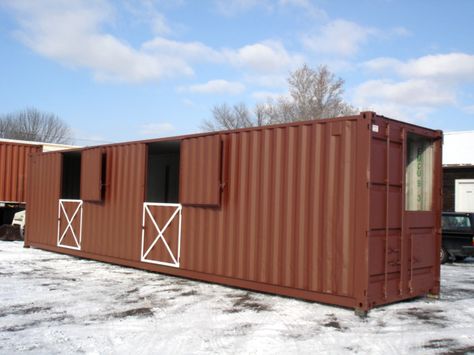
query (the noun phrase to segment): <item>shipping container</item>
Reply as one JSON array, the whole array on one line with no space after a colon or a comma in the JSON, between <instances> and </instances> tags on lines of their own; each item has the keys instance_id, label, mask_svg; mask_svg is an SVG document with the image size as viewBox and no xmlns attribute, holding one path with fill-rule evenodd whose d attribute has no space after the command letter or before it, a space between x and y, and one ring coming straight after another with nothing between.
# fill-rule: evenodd
<instances>
[{"instance_id":1,"label":"shipping container","mask_svg":"<svg viewBox=\"0 0 474 355\"><path fill-rule=\"evenodd\" d=\"M442 132L424 128L383 117L371 112L364 112L359 115L337 118L100 146L70 151L35 154L30 161L27 200L28 227L25 245L87 258L184 277L348 307L364 312L373 307L427 294L438 295L440 290L440 270L441 162Z\"/></svg>"},{"instance_id":2,"label":"shipping container","mask_svg":"<svg viewBox=\"0 0 474 355\"><path fill-rule=\"evenodd\" d=\"M28 159L31 154L44 151L49 151L72 148L73 146L25 141L6 139L0 139L0 225L11 223L14 213L24 209L25 205L26 186L28 163Z\"/></svg>"},{"instance_id":3,"label":"shipping container","mask_svg":"<svg viewBox=\"0 0 474 355\"><path fill-rule=\"evenodd\" d=\"M25 203L26 180L27 170L27 161L30 154L41 151L41 145L26 144L7 141L0 141L0 202L7 203Z\"/></svg>"}]
</instances>

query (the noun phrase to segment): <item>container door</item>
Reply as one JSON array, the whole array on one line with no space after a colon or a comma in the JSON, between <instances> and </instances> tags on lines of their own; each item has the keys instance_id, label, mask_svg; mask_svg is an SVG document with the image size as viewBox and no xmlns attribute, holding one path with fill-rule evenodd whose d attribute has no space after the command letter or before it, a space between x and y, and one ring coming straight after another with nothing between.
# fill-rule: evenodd
<instances>
[{"instance_id":1,"label":"container door","mask_svg":"<svg viewBox=\"0 0 474 355\"><path fill-rule=\"evenodd\" d=\"M82 152L81 159L80 195L82 201L93 201L97 202L102 200L102 188L105 183L104 178L104 170L106 162L105 161L105 153L103 156L101 148L95 148L91 149L87 149Z\"/></svg>"},{"instance_id":2,"label":"container door","mask_svg":"<svg viewBox=\"0 0 474 355\"><path fill-rule=\"evenodd\" d=\"M435 290L436 282L439 277L439 254L440 236L439 232L440 216L440 198L434 195L440 188L441 177L433 173L440 170L440 142L428 137L407 133L403 125L379 120L376 130L372 129L370 188L369 270L369 301L386 303Z\"/></svg>"},{"instance_id":3,"label":"container door","mask_svg":"<svg viewBox=\"0 0 474 355\"><path fill-rule=\"evenodd\" d=\"M147 145L147 167L145 201L143 205L141 246L141 261L143 262L180 268L180 263L181 227L182 207L178 200L180 188L179 180L180 170L180 155L182 142L178 141L152 142Z\"/></svg>"},{"instance_id":4,"label":"container door","mask_svg":"<svg viewBox=\"0 0 474 355\"><path fill-rule=\"evenodd\" d=\"M219 135L200 137L187 139L182 142L180 177L180 203L187 206L220 207L221 189L221 155L222 147Z\"/></svg>"},{"instance_id":5,"label":"container door","mask_svg":"<svg viewBox=\"0 0 474 355\"><path fill-rule=\"evenodd\" d=\"M400 298L400 292L402 248L404 235L402 230L403 220L403 197L404 193L403 160L403 136L400 126L392 126L388 123L384 126L376 126L377 129L372 128L373 136L371 149L370 202L370 224L369 241L370 279L369 284L371 299L377 301Z\"/></svg>"},{"instance_id":6,"label":"container door","mask_svg":"<svg viewBox=\"0 0 474 355\"><path fill-rule=\"evenodd\" d=\"M418 294L428 292L434 287L433 280L436 280L439 269L439 232L437 227L439 223L440 212L434 197L437 190L438 181L434 174L436 170L435 141L431 138L409 133L406 137L405 172L405 212L403 257L402 264L402 279L401 288L403 294Z\"/></svg>"},{"instance_id":7,"label":"container door","mask_svg":"<svg viewBox=\"0 0 474 355\"><path fill-rule=\"evenodd\" d=\"M81 166L81 152L75 151L62 153L61 182L61 191L60 198L58 202L58 216L57 239L57 246L70 249L81 250L82 238L82 210L83 202L80 198Z\"/></svg>"},{"instance_id":8,"label":"container door","mask_svg":"<svg viewBox=\"0 0 474 355\"><path fill-rule=\"evenodd\" d=\"M143 210L142 232L141 261L150 263L180 268L180 251L181 239L182 207L180 204L166 203L155 203L145 202Z\"/></svg>"},{"instance_id":9,"label":"container door","mask_svg":"<svg viewBox=\"0 0 474 355\"><path fill-rule=\"evenodd\" d=\"M57 246L70 249L81 250L82 234L82 208L83 202L80 200L59 199L58 216Z\"/></svg>"}]
</instances>

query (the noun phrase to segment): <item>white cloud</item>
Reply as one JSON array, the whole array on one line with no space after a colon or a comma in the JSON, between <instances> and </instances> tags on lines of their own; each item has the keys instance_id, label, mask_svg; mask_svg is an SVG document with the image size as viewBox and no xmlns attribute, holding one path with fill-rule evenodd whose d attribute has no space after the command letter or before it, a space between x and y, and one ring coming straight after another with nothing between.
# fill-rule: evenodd
<instances>
[{"instance_id":1,"label":"white cloud","mask_svg":"<svg viewBox=\"0 0 474 355\"><path fill-rule=\"evenodd\" d=\"M225 94L236 95L241 93L245 90L245 86L241 83L237 82L233 82L225 80L211 80L207 82L202 84L196 84L185 87L178 88L181 91L185 91L193 93L206 94Z\"/></svg>"},{"instance_id":2,"label":"white cloud","mask_svg":"<svg viewBox=\"0 0 474 355\"><path fill-rule=\"evenodd\" d=\"M114 26L116 16L115 10L107 0L88 1L84 0L45 0L41 2L4 0L4 4L10 9L17 19L19 26L15 36L36 53L72 68L83 68L91 70L96 80L105 81L117 81L137 83L148 81L159 81L166 77L194 75L192 63L196 62L217 63L229 65L244 71L244 74L261 75L280 75L304 61L301 55L289 53L281 42L273 40L264 41L247 45L237 48L214 49L198 41L187 42L168 39L159 35L135 46L104 30L108 24ZM165 33L171 31L164 16L146 1L142 1L135 14L132 5L128 12L131 17L136 16L141 22L144 10L150 7L151 14L145 19L154 22L156 32Z\"/></svg>"},{"instance_id":3,"label":"white cloud","mask_svg":"<svg viewBox=\"0 0 474 355\"><path fill-rule=\"evenodd\" d=\"M393 58L377 58L364 63L363 65L368 69L373 71L382 72L390 71L406 78L421 78L433 80L444 81L451 83L456 82L474 82L474 55L462 53L451 53L447 54L429 55L414 59L409 60L404 62Z\"/></svg>"},{"instance_id":4,"label":"white cloud","mask_svg":"<svg viewBox=\"0 0 474 355\"><path fill-rule=\"evenodd\" d=\"M474 55L470 55L462 53L451 53L449 54L431 55L422 57L408 62L401 65L398 70L403 76L410 77L419 77L439 80L460 81L474 81Z\"/></svg>"},{"instance_id":5,"label":"white cloud","mask_svg":"<svg viewBox=\"0 0 474 355\"><path fill-rule=\"evenodd\" d=\"M141 49L135 49L129 44L108 33L102 32L101 27L112 19L113 12L105 1L88 2L80 0L67 1L55 0L47 0L40 2L32 2L24 0L6 2L18 17L20 28L16 33L17 37L26 45L37 53L57 61L67 66L87 68L92 70L96 79L101 80L112 80L132 82L138 82L163 79L161 78L174 75L189 75L193 73L192 68L184 60L167 55L151 54Z\"/></svg>"},{"instance_id":6,"label":"white cloud","mask_svg":"<svg viewBox=\"0 0 474 355\"><path fill-rule=\"evenodd\" d=\"M170 34L172 31L164 15L160 13L155 13L150 19L150 24L152 29L155 34L160 35Z\"/></svg>"},{"instance_id":7,"label":"white cloud","mask_svg":"<svg viewBox=\"0 0 474 355\"><path fill-rule=\"evenodd\" d=\"M392 58L377 58L363 63L363 67L378 74L385 74L385 79L370 80L357 86L354 91L354 104L365 107L370 106L392 111L406 116L417 117L423 117L442 107L457 107L469 113L469 105L462 107L462 100L460 94L464 85L474 82L474 55L462 53L450 53L424 56L404 61Z\"/></svg>"},{"instance_id":8,"label":"white cloud","mask_svg":"<svg viewBox=\"0 0 474 355\"><path fill-rule=\"evenodd\" d=\"M141 135L148 136L159 136L170 132L175 130L175 128L172 124L167 122L162 122L164 123L151 123L143 124L140 128L139 132Z\"/></svg>"},{"instance_id":9,"label":"white cloud","mask_svg":"<svg viewBox=\"0 0 474 355\"><path fill-rule=\"evenodd\" d=\"M222 53L200 42L182 42L171 40L161 37L156 37L153 39L142 44L142 48L148 53L153 53L157 55L165 54L170 57L182 58L194 61L223 61L224 57Z\"/></svg>"},{"instance_id":10,"label":"white cloud","mask_svg":"<svg viewBox=\"0 0 474 355\"><path fill-rule=\"evenodd\" d=\"M400 60L392 58L386 57L380 57L364 62L362 66L371 71L381 72L392 71L396 71L397 69L402 63Z\"/></svg>"},{"instance_id":11,"label":"white cloud","mask_svg":"<svg viewBox=\"0 0 474 355\"><path fill-rule=\"evenodd\" d=\"M265 41L258 43L244 46L237 50L227 50L224 52L231 63L237 66L257 72L262 73L269 73L276 72L299 65L305 61L301 55L288 53L282 43L275 41Z\"/></svg>"},{"instance_id":12,"label":"white cloud","mask_svg":"<svg viewBox=\"0 0 474 355\"><path fill-rule=\"evenodd\" d=\"M358 107L360 111L373 111L383 115L387 117L408 122L425 125L429 117L429 115L435 111L435 109L427 107L412 107L384 101L380 101L376 102L374 101L367 105Z\"/></svg>"},{"instance_id":13,"label":"white cloud","mask_svg":"<svg viewBox=\"0 0 474 355\"><path fill-rule=\"evenodd\" d=\"M152 0L122 0L121 4L127 12L125 15L128 21L135 21L135 22L147 24L155 35L167 35L173 33L172 27L163 14L158 9L158 3ZM164 2L160 2L160 6L164 6Z\"/></svg>"},{"instance_id":14,"label":"white cloud","mask_svg":"<svg viewBox=\"0 0 474 355\"><path fill-rule=\"evenodd\" d=\"M385 80L370 80L358 86L355 90L354 100L357 106L364 106L368 105L372 102L385 101L401 105L414 106L432 107L455 104L456 100L455 95L450 88L437 85L432 82L420 79L414 79L412 80L397 82L392 82Z\"/></svg>"},{"instance_id":15,"label":"white cloud","mask_svg":"<svg viewBox=\"0 0 474 355\"><path fill-rule=\"evenodd\" d=\"M330 22L323 26L318 33L305 35L302 38L302 42L305 47L310 50L318 53L331 54L343 56L349 56L357 53L360 47L368 41L369 37L378 33L376 29L362 26L356 23L346 20L338 19Z\"/></svg>"},{"instance_id":16,"label":"white cloud","mask_svg":"<svg viewBox=\"0 0 474 355\"><path fill-rule=\"evenodd\" d=\"M463 106L463 111L469 114L470 114L474 115L474 105L469 105L464 107Z\"/></svg>"}]
</instances>

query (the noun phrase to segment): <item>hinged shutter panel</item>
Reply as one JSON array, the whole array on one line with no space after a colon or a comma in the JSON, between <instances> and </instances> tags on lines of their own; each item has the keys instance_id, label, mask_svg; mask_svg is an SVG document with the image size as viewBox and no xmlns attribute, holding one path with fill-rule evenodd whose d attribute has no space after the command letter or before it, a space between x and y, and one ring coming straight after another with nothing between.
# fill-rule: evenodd
<instances>
[{"instance_id":1,"label":"hinged shutter panel","mask_svg":"<svg viewBox=\"0 0 474 355\"><path fill-rule=\"evenodd\" d=\"M212 206L216 207L220 205L221 177L221 141L219 135L210 136L186 139L182 141L181 146L180 173L180 201L182 205Z\"/></svg>"},{"instance_id":2,"label":"hinged shutter panel","mask_svg":"<svg viewBox=\"0 0 474 355\"><path fill-rule=\"evenodd\" d=\"M102 175L102 152L101 148L95 148L93 149L87 149L82 152L81 163L81 199L87 201L101 201L101 197L102 183L101 179Z\"/></svg>"}]
</instances>

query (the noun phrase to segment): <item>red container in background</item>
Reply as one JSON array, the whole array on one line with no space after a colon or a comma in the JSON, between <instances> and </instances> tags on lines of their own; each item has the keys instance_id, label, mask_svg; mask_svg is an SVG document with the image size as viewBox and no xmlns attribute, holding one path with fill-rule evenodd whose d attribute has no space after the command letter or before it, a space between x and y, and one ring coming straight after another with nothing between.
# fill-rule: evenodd
<instances>
[{"instance_id":1,"label":"red container in background","mask_svg":"<svg viewBox=\"0 0 474 355\"><path fill-rule=\"evenodd\" d=\"M25 144L17 142L4 141L0 140L0 202L21 203L25 203L26 182L27 170L27 164L28 156L33 153L41 152L43 146L39 145Z\"/></svg>"}]
</instances>

